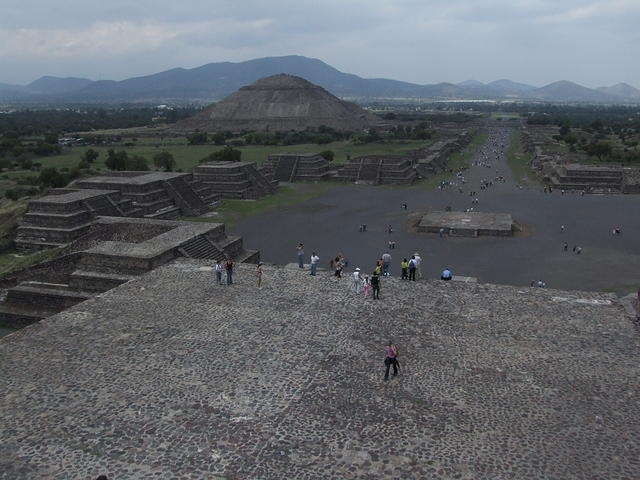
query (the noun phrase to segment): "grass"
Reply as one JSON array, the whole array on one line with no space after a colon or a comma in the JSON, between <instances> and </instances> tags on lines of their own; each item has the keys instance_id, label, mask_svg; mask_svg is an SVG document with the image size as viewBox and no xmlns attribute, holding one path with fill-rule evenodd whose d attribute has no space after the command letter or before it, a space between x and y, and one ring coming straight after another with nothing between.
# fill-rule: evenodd
<instances>
[{"instance_id":1,"label":"grass","mask_svg":"<svg viewBox=\"0 0 640 480\"><path fill-rule=\"evenodd\" d=\"M519 183L531 178L530 159L530 155L523 151L521 141L521 133L514 133L511 137L511 141L510 146L506 153L506 157L507 163L510 167L515 178Z\"/></svg>"},{"instance_id":2,"label":"grass","mask_svg":"<svg viewBox=\"0 0 640 480\"><path fill-rule=\"evenodd\" d=\"M7 248L12 243L11 236L17 226L18 219L26 212L27 208L28 200L22 199L17 201L5 200L0 201L0 248Z\"/></svg>"},{"instance_id":3,"label":"grass","mask_svg":"<svg viewBox=\"0 0 640 480\"><path fill-rule=\"evenodd\" d=\"M92 148L101 154L91 168L107 170L104 163L109 149L113 149L117 151L124 150L130 155L139 155L145 157L149 162L149 167L153 168L152 160L154 155L165 150L172 153L176 161L176 168L185 171L189 171L198 164L199 160L224 147L211 145L187 145L184 138L180 144L174 139L147 138L138 140L136 147L116 145L105 147L73 147L69 148L59 155L34 159L44 167L51 167L73 169L79 162L80 158L85 151ZM431 142L427 140L409 140L387 143L355 144L349 141L340 141L322 145L314 144L306 144L283 146L250 146L238 147L242 152L242 160L255 162L259 165L266 161L268 155L281 152L293 152L316 153L326 150L332 150L335 155L333 163L338 164L346 163L347 156L353 157L376 154L381 155L400 154L411 150L428 147ZM12 178L39 174L38 172L24 171L7 172Z\"/></svg>"},{"instance_id":4,"label":"grass","mask_svg":"<svg viewBox=\"0 0 640 480\"><path fill-rule=\"evenodd\" d=\"M217 215L208 217L181 217L181 220L204 222L224 223L228 227L232 227L239 218L262 213L279 208L303 202L317 197L323 194L327 189L336 187L341 185L336 183L324 182L317 183L299 183L294 185L280 186L274 195L257 200L242 200L228 199L222 200L222 204L217 210Z\"/></svg>"},{"instance_id":5,"label":"grass","mask_svg":"<svg viewBox=\"0 0 640 480\"><path fill-rule=\"evenodd\" d=\"M494 112L490 114L490 119L493 120L503 119L508 120L517 119L521 118L520 114L516 113L498 112Z\"/></svg>"},{"instance_id":6,"label":"grass","mask_svg":"<svg viewBox=\"0 0 640 480\"><path fill-rule=\"evenodd\" d=\"M0 254L0 277L11 272L28 267L47 260L51 260L61 254L65 247L60 247L58 248L50 249L28 254L19 253L15 251L11 252L7 252Z\"/></svg>"}]
</instances>

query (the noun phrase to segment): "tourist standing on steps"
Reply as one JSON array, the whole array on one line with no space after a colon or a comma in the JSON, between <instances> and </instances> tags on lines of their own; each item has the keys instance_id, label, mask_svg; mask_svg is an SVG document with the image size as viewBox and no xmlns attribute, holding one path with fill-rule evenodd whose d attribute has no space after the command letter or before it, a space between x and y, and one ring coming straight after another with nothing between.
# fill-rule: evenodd
<instances>
[{"instance_id":1,"label":"tourist standing on steps","mask_svg":"<svg viewBox=\"0 0 640 480\"><path fill-rule=\"evenodd\" d=\"M336 256L336 257L334 261L335 274L334 272L335 277L340 278L341 278L342 269L343 269L342 259L340 256Z\"/></svg>"},{"instance_id":2,"label":"tourist standing on steps","mask_svg":"<svg viewBox=\"0 0 640 480\"><path fill-rule=\"evenodd\" d=\"M317 265L320 259L319 258L316 253L317 252L312 252L312 254L310 260L311 270L310 275L316 276Z\"/></svg>"},{"instance_id":3,"label":"tourist standing on steps","mask_svg":"<svg viewBox=\"0 0 640 480\"><path fill-rule=\"evenodd\" d=\"M382 262L382 272L384 276L389 276L390 272L389 273L390 264L392 259L391 255L387 252L385 252L382 256L381 258Z\"/></svg>"},{"instance_id":4,"label":"tourist standing on steps","mask_svg":"<svg viewBox=\"0 0 640 480\"><path fill-rule=\"evenodd\" d=\"M257 285L260 290L262 281L263 271L262 267L263 263L261 262L259 262L257 266L256 274L257 280Z\"/></svg>"},{"instance_id":5,"label":"tourist standing on steps","mask_svg":"<svg viewBox=\"0 0 640 480\"><path fill-rule=\"evenodd\" d=\"M374 270L374 272L370 280L371 285L373 293L373 298L374 300L379 299L380 287L380 277Z\"/></svg>"},{"instance_id":6,"label":"tourist standing on steps","mask_svg":"<svg viewBox=\"0 0 640 480\"><path fill-rule=\"evenodd\" d=\"M364 298L368 298L369 294L370 296L371 286L370 281L368 276L365 276L363 284L363 288Z\"/></svg>"},{"instance_id":7,"label":"tourist standing on steps","mask_svg":"<svg viewBox=\"0 0 640 480\"><path fill-rule=\"evenodd\" d=\"M385 371L384 381L388 381L389 377L389 371L391 366L393 366L393 376L397 376L398 372L398 361L397 359L398 355L398 351L397 347L390 340L385 348L385 354L386 354L384 363L386 368Z\"/></svg>"},{"instance_id":8,"label":"tourist standing on steps","mask_svg":"<svg viewBox=\"0 0 640 480\"><path fill-rule=\"evenodd\" d=\"M406 258L405 257L401 263L401 279L404 280L408 280L408 262Z\"/></svg>"},{"instance_id":9,"label":"tourist standing on steps","mask_svg":"<svg viewBox=\"0 0 640 480\"><path fill-rule=\"evenodd\" d=\"M222 273L223 267L220 260L216 260L215 270L216 280L218 285L222 285Z\"/></svg>"},{"instance_id":10,"label":"tourist standing on steps","mask_svg":"<svg viewBox=\"0 0 640 480\"><path fill-rule=\"evenodd\" d=\"M299 268L304 268L304 262L303 264L304 258L304 248L303 243L299 243L297 247L296 248L297 252L298 264Z\"/></svg>"},{"instance_id":11,"label":"tourist standing on steps","mask_svg":"<svg viewBox=\"0 0 640 480\"><path fill-rule=\"evenodd\" d=\"M360 268L356 268L353 274L354 280L354 290L357 296L360 292L360 287L362 283L362 277L360 273Z\"/></svg>"},{"instance_id":12,"label":"tourist standing on steps","mask_svg":"<svg viewBox=\"0 0 640 480\"><path fill-rule=\"evenodd\" d=\"M408 263L409 275L408 279L412 281L415 281L417 265L415 260L415 256L412 256Z\"/></svg>"},{"instance_id":13,"label":"tourist standing on steps","mask_svg":"<svg viewBox=\"0 0 640 480\"><path fill-rule=\"evenodd\" d=\"M227 285L231 285L233 282L232 280L234 263L233 262L231 258L229 258L225 263Z\"/></svg>"},{"instance_id":14,"label":"tourist standing on steps","mask_svg":"<svg viewBox=\"0 0 640 480\"><path fill-rule=\"evenodd\" d=\"M422 260L418 252L415 252L413 256L416 262L416 267L418 278L420 279L422 278L421 265Z\"/></svg>"}]
</instances>

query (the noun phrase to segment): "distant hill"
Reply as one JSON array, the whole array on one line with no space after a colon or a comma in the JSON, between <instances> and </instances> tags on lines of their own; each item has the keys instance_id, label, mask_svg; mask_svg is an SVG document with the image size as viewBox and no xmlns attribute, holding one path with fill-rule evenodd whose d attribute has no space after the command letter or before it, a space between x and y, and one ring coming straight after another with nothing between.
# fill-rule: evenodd
<instances>
[{"instance_id":1,"label":"distant hill","mask_svg":"<svg viewBox=\"0 0 640 480\"><path fill-rule=\"evenodd\" d=\"M29 84L24 88L31 93L40 94L59 94L77 91L95 82L87 79L70 77L66 78L62 78L50 76L44 76Z\"/></svg>"},{"instance_id":2,"label":"distant hill","mask_svg":"<svg viewBox=\"0 0 640 480\"><path fill-rule=\"evenodd\" d=\"M536 89L537 87L521 83L514 82L510 80L506 79L501 79L489 83L488 86L505 95L512 95L523 94L531 91Z\"/></svg>"},{"instance_id":3,"label":"distant hill","mask_svg":"<svg viewBox=\"0 0 640 480\"><path fill-rule=\"evenodd\" d=\"M604 102L612 100L610 96L602 92L582 86L578 84L564 80L555 82L540 88L530 91L527 95L532 98L544 100L557 100L561 99L565 101L583 101Z\"/></svg>"},{"instance_id":4,"label":"distant hill","mask_svg":"<svg viewBox=\"0 0 640 480\"><path fill-rule=\"evenodd\" d=\"M608 95L614 96L627 99L640 99L640 90L633 87L625 83L621 83L608 87L601 87L597 88L597 90Z\"/></svg>"},{"instance_id":5,"label":"distant hill","mask_svg":"<svg viewBox=\"0 0 640 480\"><path fill-rule=\"evenodd\" d=\"M640 101L636 88L623 84L594 90L566 81L558 82L539 88L505 79L484 84L476 80L468 80L457 85L450 83L423 85L383 78L367 79L340 71L320 60L301 56L284 56L263 58L237 63L228 62L212 63L190 69L176 68L154 74L117 81L107 80L93 81L81 78L62 78L46 76L24 86L0 84L0 101L11 102L60 104L67 103L189 102L209 103L223 98L241 87L264 77L284 73L301 77L339 97L353 99L523 99L559 102L611 102Z\"/></svg>"},{"instance_id":6,"label":"distant hill","mask_svg":"<svg viewBox=\"0 0 640 480\"><path fill-rule=\"evenodd\" d=\"M487 86L485 84L481 82L476 80L471 79L458 83L457 85L461 87L474 88L478 88Z\"/></svg>"}]
</instances>

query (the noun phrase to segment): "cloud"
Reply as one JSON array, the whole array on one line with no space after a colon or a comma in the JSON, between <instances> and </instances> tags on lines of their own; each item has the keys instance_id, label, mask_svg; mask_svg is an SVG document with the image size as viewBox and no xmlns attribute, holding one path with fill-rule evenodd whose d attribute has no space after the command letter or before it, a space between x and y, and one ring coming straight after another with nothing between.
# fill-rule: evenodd
<instances>
[{"instance_id":1,"label":"cloud","mask_svg":"<svg viewBox=\"0 0 640 480\"><path fill-rule=\"evenodd\" d=\"M539 84L563 77L594 84L624 80L632 83L640 74L640 66L629 60L636 56L640 37L637 25L640 20L640 2L636 0L371 0L270 0L185 0L178 2L163 0L59 0L53 9L41 0L3 0L0 6L0 63L13 66L0 74L25 80L41 67L61 71L68 66L68 74L107 78L124 78L136 74L152 73L177 66L190 67L217 61L240 61L257 57L291 54L314 56L344 70L365 76L379 76L423 83L474 78L486 81L502 76ZM607 71L598 68L598 64L607 64ZM582 78L571 77L576 71Z\"/></svg>"}]
</instances>

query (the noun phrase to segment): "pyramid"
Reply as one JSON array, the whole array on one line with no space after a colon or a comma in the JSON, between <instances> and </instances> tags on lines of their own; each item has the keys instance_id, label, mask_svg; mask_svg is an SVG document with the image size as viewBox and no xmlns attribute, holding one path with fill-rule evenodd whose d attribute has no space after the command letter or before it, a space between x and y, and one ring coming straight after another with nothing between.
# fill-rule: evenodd
<instances>
[{"instance_id":1,"label":"pyramid","mask_svg":"<svg viewBox=\"0 0 640 480\"><path fill-rule=\"evenodd\" d=\"M242 130L277 131L303 130L310 127L326 126L341 130L359 130L375 125L380 119L352 103L342 101L319 86L315 85L300 77L286 74L279 74L260 79L250 85L242 87L219 102L211 105L196 115L177 123L174 128L180 131L192 131L197 129L208 132L227 131L237 132Z\"/></svg>"}]
</instances>

